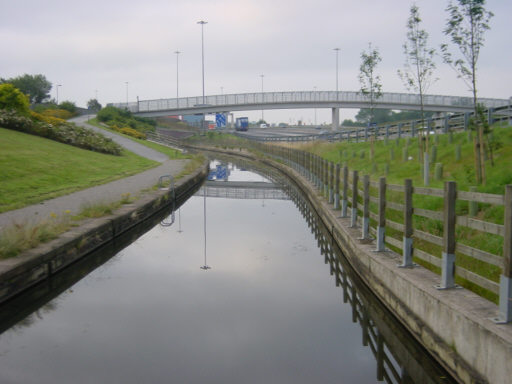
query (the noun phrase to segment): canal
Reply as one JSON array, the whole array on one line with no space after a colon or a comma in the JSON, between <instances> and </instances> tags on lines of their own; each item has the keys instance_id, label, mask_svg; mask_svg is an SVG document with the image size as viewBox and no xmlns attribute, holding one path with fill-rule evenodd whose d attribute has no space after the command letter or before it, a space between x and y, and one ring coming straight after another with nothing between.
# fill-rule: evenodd
<instances>
[{"instance_id":1,"label":"canal","mask_svg":"<svg viewBox=\"0 0 512 384\"><path fill-rule=\"evenodd\" d=\"M0 307L0 383L348 383L448 383L454 380L424 351L357 278L314 211L293 184L268 169L257 169L256 164L223 161L212 161L212 179L174 211L142 225L45 282Z\"/></svg>"}]
</instances>

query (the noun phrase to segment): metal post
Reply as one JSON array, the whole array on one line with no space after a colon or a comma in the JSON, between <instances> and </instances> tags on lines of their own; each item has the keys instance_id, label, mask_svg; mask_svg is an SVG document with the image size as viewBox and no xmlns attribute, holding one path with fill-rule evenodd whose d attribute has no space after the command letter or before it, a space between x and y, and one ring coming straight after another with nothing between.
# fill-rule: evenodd
<instances>
[{"instance_id":1,"label":"metal post","mask_svg":"<svg viewBox=\"0 0 512 384\"><path fill-rule=\"evenodd\" d=\"M357 208L358 200L357 202L358 192L358 171L354 169L353 173L352 188L352 202L351 219L351 223L350 227L354 227L353 228L357 226Z\"/></svg>"},{"instance_id":2,"label":"metal post","mask_svg":"<svg viewBox=\"0 0 512 384\"><path fill-rule=\"evenodd\" d=\"M342 212L341 217L345 218L346 216L347 218L348 195L348 167L344 165L343 170L343 192L341 205L342 207Z\"/></svg>"},{"instance_id":3,"label":"metal post","mask_svg":"<svg viewBox=\"0 0 512 384\"><path fill-rule=\"evenodd\" d=\"M442 264L441 284L437 287L440 289L447 289L455 287L455 247L456 243L455 236L455 231L456 215L455 211L456 195L456 182L452 181L446 181L444 187L444 220Z\"/></svg>"},{"instance_id":4,"label":"metal post","mask_svg":"<svg viewBox=\"0 0 512 384\"><path fill-rule=\"evenodd\" d=\"M415 123L414 121L411 121L411 136L414 137L415 137L416 134Z\"/></svg>"},{"instance_id":5,"label":"metal post","mask_svg":"<svg viewBox=\"0 0 512 384\"><path fill-rule=\"evenodd\" d=\"M389 131L390 127L391 126L387 125L385 127L385 135L387 141L389 138Z\"/></svg>"},{"instance_id":6,"label":"metal post","mask_svg":"<svg viewBox=\"0 0 512 384\"><path fill-rule=\"evenodd\" d=\"M449 119L448 115L445 115L444 120L444 133L447 134L449 130Z\"/></svg>"},{"instance_id":7,"label":"metal post","mask_svg":"<svg viewBox=\"0 0 512 384\"><path fill-rule=\"evenodd\" d=\"M364 175L363 178L363 215L362 230L362 234L361 239L365 240L369 238L369 229L370 219L369 214L370 192L370 180L369 175Z\"/></svg>"},{"instance_id":8,"label":"metal post","mask_svg":"<svg viewBox=\"0 0 512 384\"><path fill-rule=\"evenodd\" d=\"M322 159L323 165L323 191L324 197L327 197L328 195L328 162L326 159Z\"/></svg>"},{"instance_id":9,"label":"metal post","mask_svg":"<svg viewBox=\"0 0 512 384\"><path fill-rule=\"evenodd\" d=\"M403 253L402 264L398 267L412 267L413 265L412 259L413 245L413 241L412 237L413 231L413 225L412 221L413 217L413 205L412 196L413 188L411 179L406 179L404 185L404 226L403 249Z\"/></svg>"},{"instance_id":10,"label":"metal post","mask_svg":"<svg viewBox=\"0 0 512 384\"><path fill-rule=\"evenodd\" d=\"M504 259L503 268L503 272L500 278L499 305L499 321L507 323L512 321L512 185L507 185L505 189L504 204L505 204L504 225L504 242L503 255Z\"/></svg>"},{"instance_id":11,"label":"metal post","mask_svg":"<svg viewBox=\"0 0 512 384\"><path fill-rule=\"evenodd\" d=\"M379 180L379 209L378 213L379 219L378 218L377 238L377 244L376 251L380 252L385 251L385 230L386 220L385 216L386 206L386 178L382 176Z\"/></svg>"},{"instance_id":12,"label":"metal post","mask_svg":"<svg viewBox=\"0 0 512 384\"><path fill-rule=\"evenodd\" d=\"M334 201L334 209L336 209L336 210L340 208L340 192L339 188L340 178L340 165L338 162L336 165L335 188Z\"/></svg>"},{"instance_id":13,"label":"metal post","mask_svg":"<svg viewBox=\"0 0 512 384\"><path fill-rule=\"evenodd\" d=\"M469 124L470 114L471 113L468 112L464 113L464 131L467 131L468 129Z\"/></svg>"},{"instance_id":14,"label":"metal post","mask_svg":"<svg viewBox=\"0 0 512 384\"><path fill-rule=\"evenodd\" d=\"M398 125L398 138L401 138L402 134L402 125L404 124L400 123Z\"/></svg>"}]
</instances>

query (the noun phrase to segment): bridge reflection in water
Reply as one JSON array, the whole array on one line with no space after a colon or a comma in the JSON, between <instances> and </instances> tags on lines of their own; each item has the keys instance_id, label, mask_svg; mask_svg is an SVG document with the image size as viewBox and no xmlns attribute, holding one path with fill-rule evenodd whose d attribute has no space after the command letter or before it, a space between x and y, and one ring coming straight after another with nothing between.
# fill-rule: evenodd
<instances>
[{"instance_id":1,"label":"bridge reflection in water","mask_svg":"<svg viewBox=\"0 0 512 384\"><path fill-rule=\"evenodd\" d=\"M288 200L290 199L279 186L273 183L245 181L206 181L201 188L196 194L196 196L203 196L206 190L206 197L240 199L256 199L279 200Z\"/></svg>"},{"instance_id":2,"label":"bridge reflection in water","mask_svg":"<svg viewBox=\"0 0 512 384\"><path fill-rule=\"evenodd\" d=\"M352 308L352 322L360 325L362 329L362 345L370 348L376 360L376 380L388 383L455 383L456 381L440 366L399 322L394 317L374 295L356 274L345 258L321 219L310 205L294 187L287 187L287 193L299 210L310 228L324 257L325 264L329 266L330 275L334 276L336 286L342 289L343 303L349 303Z\"/></svg>"}]
</instances>

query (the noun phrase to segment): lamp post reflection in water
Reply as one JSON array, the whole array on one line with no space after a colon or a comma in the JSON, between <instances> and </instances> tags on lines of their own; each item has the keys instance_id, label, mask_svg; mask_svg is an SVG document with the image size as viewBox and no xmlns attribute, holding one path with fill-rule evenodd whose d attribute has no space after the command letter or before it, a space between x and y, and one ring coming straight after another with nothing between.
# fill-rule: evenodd
<instances>
[{"instance_id":1,"label":"lamp post reflection in water","mask_svg":"<svg viewBox=\"0 0 512 384\"><path fill-rule=\"evenodd\" d=\"M206 271L206 270L211 269L211 267L207 265L206 254L206 209L206 188L203 188L204 200L204 265L200 267L202 269Z\"/></svg>"}]
</instances>

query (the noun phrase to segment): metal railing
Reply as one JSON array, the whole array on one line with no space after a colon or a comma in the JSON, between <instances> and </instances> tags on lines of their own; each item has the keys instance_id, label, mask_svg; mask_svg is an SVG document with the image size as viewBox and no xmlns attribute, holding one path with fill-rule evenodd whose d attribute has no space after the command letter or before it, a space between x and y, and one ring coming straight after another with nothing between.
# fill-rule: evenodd
<instances>
[{"instance_id":1,"label":"metal railing","mask_svg":"<svg viewBox=\"0 0 512 384\"><path fill-rule=\"evenodd\" d=\"M442 134L469 129L469 122L474 113L466 112L425 119L424 123L420 120L413 120L394 123L390 123L378 124L374 126L339 130L321 134L278 136L259 136L248 134L234 133L235 135L252 140L264 142L297 142L321 140L332 141L342 141L357 142L370 140L372 137L378 139L384 139L408 137L416 137L420 131L427 130L431 134ZM492 124L496 122L507 122L512 125L512 108L509 104L498 108L490 108L485 111L488 123Z\"/></svg>"},{"instance_id":2,"label":"metal railing","mask_svg":"<svg viewBox=\"0 0 512 384\"><path fill-rule=\"evenodd\" d=\"M355 108L369 103L369 98L360 92L346 91L291 91L289 92L274 92L229 94L205 96L204 102L202 96L146 100L126 103L115 103L107 104L123 109L127 109L134 113L142 113L164 111L171 113L175 110L185 110L203 107L215 107L219 112L229 111L230 107L243 106L273 106L286 105L292 108L295 103L302 107L306 105L310 107L338 107ZM423 95L424 107L428 110L435 110L441 107L450 107L454 110L471 110L474 100L470 97L435 95ZM393 109L400 109L400 107L420 107L420 98L419 94L397 93L384 93L374 101L375 106ZM478 101L488 108L495 108L510 104L508 99L482 98Z\"/></svg>"}]
</instances>

